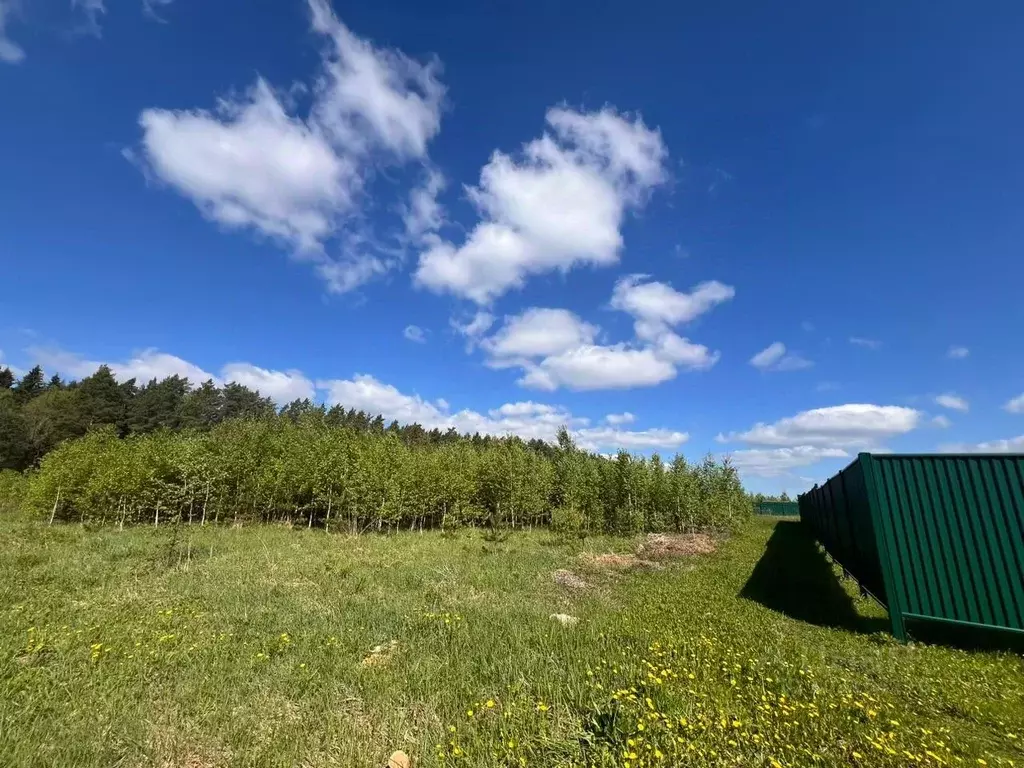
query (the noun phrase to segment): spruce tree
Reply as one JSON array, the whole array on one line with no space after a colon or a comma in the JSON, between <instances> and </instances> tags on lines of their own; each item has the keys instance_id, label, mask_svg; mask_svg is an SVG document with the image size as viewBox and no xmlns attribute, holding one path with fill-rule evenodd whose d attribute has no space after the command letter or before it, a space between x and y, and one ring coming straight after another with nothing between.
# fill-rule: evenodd
<instances>
[{"instance_id":1,"label":"spruce tree","mask_svg":"<svg viewBox=\"0 0 1024 768\"><path fill-rule=\"evenodd\" d=\"M134 387L134 381L130 382L131 388L126 388L119 384L108 366L102 364L94 374L82 380L78 388L83 400L82 403L88 427L109 424L117 427L122 430L126 422L128 401L130 397L130 392Z\"/></svg>"},{"instance_id":2,"label":"spruce tree","mask_svg":"<svg viewBox=\"0 0 1024 768\"><path fill-rule=\"evenodd\" d=\"M14 387L14 393L16 402L23 405L30 401L41 394L45 391L44 378L42 369L38 364L28 371Z\"/></svg>"},{"instance_id":3,"label":"spruce tree","mask_svg":"<svg viewBox=\"0 0 1024 768\"><path fill-rule=\"evenodd\" d=\"M224 408L224 395L216 386L212 380L207 380L184 397L180 408L179 421L181 427L194 429L207 430L222 421Z\"/></svg>"}]
</instances>

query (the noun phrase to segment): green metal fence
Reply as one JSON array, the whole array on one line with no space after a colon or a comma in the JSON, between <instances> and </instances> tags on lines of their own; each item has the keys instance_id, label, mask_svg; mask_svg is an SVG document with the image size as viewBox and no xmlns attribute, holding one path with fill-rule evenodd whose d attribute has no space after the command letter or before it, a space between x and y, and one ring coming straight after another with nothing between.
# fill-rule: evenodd
<instances>
[{"instance_id":1,"label":"green metal fence","mask_svg":"<svg viewBox=\"0 0 1024 768\"><path fill-rule=\"evenodd\" d=\"M893 633L899 640L907 639L907 622L937 623L976 633L996 631L1024 637L1024 455L875 455L862 452L852 464L825 483L799 497L799 515L830 554L889 610Z\"/></svg>"},{"instance_id":2,"label":"green metal fence","mask_svg":"<svg viewBox=\"0 0 1024 768\"><path fill-rule=\"evenodd\" d=\"M755 505L755 514L765 516L797 516L799 513L799 504L794 501L785 502L781 501L762 501Z\"/></svg>"}]
</instances>

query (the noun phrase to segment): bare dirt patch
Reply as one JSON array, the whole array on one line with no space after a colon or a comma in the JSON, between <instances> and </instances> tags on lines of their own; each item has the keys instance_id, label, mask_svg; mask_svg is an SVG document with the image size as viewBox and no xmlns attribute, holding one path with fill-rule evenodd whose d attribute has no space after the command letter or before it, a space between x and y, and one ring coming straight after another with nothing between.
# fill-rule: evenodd
<instances>
[{"instance_id":1,"label":"bare dirt patch","mask_svg":"<svg viewBox=\"0 0 1024 768\"><path fill-rule=\"evenodd\" d=\"M586 567L593 569L615 570L619 571L636 569L657 570L661 568L661 564L648 560L643 559L632 554L606 553L602 554L584 553L580 557L582 564Z\"/></svg>"},{"instance_id":2,"label":"bare dirt patch","mask_svg":"<svg viewBox=\"0 0 1024 768\"><path fill-rule=\"evenodd\" d=\"M691 534L649 534L640 544L637 551L638 556L644 559L659 560L714 553L717 547L715 540L710 535L703 533L693 533Z\"/></svg>"},{"instance_id":3,"label":"bare dirt patch","mask_svg":"<svg viewBox=\"0 0 1024 768\"><path fill-rule=\"evenodd\" d=\"M587 589L591 586L586 580L569 570L561 569L554 572L552 576L556 584L574 590L583 590Z\"/></svg>"},{"instance_id":4,"label":"bare dirt patch","mask_svg":"<svg viewBox=\"0 0 1024 768\"><path fill-rule=\"evenodd\" d=\"M373 648L370 652L361 662L362 667L376 667L383 666L389 663L397 650L399 645L398 641L393 639L388 643L379 645Z\"/></svg>"}]
</instances>

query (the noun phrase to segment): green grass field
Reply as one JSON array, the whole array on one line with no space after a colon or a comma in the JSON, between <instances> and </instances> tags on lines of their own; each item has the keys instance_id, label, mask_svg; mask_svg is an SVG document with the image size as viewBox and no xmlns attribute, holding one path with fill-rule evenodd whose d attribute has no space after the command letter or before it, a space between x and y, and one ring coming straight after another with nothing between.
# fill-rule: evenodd
<instances>
[{"instance_id":1,"label":"green grass field","mask_svg":"<svg viewBox=\"0 0 1024 768\"><path fill-rule=\"evenodd\" d=\"M630 551L635 542L617 538L564 543L547 532L519 533L495 542L474 531L354 537L280 527L84 529L7 519L0 524L0 766L381 766L392 749L405 749L420 766L787 766L1024 765L1024 666L1020 657L895 643L884 634L884 614L838 579L796 523L756 520L713 553L674 560L663 568L622 571L588 567L580 552ZM590 585L571 591L553 580L556 569L570 569ZM576 626L564 626L548 617L557 612L579 617Z\"/></svg>"}]
</instances>

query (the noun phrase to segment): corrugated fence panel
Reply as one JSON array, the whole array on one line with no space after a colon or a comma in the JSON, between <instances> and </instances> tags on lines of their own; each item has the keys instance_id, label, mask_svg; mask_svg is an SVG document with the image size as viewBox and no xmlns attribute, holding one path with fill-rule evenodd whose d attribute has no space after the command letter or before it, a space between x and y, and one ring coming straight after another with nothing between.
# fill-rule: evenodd
<instances>
[{"instance_id":1,"label":"corrugated fence panel","mask_svg":"<svg viewBox=\"0 0 1024 768\"><path fill-rule=\"evenodd\" d=\"M996 628L1024 630L1024 456L992 455L903 456L881 455L871 457L880 504L877 518L894 546L890 555L894 585L901 592L901 611L916 618L986 625Z\"/></svg>"},{"instance_id":2,"label":"corrugated fence panel","mask_svg":"<svg viewBox=\"0 0 1024 768\"><path fill-rule=\"evenodd\" d=\"M800 519L807 525L832 557L882 603L888 605L863 467L858 460L819 487L816 487L799 498Z\"/></svg>"},{"instance_id":3,"label":"corrugated fence panel","mask_svg":"<svg viewBox=\"0 0 1024 768\"><path fill-rule=\"evenodd\" d=\"M905 620L933 622L972 632L998 630L1024 636L1024 455L860 455L856 461L820 486L799 497L800 516L831 556L889 609L894 635L906 638Z\"/></svg>"}]
</instances>

